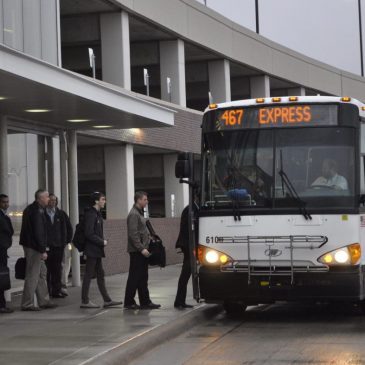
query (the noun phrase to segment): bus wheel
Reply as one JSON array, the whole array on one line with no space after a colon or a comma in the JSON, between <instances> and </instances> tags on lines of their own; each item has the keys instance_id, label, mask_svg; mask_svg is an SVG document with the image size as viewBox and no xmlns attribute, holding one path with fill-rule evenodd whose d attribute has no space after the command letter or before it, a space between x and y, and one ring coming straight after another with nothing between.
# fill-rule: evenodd
<instances>
[{"instance_id":1,"label":"bus wheel","mask_svg":"<svg viewBox=\"0 0 365 365\"><path fill-rule=\"evenodd\" d=\"M223 305L223 307L226 313L229 314L239 314L244 313L247 307L244 303L238 302L225 301Z\"/></svg>"}]
</instances>

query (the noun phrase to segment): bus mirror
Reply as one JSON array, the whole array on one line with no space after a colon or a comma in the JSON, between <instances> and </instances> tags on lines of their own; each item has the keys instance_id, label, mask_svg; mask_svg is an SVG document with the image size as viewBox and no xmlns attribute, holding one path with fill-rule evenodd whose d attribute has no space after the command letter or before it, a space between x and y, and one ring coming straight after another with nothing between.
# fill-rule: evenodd
<instances>
[{"instance_id":1,"label":"bus mirror","mask_svg":"<svg viewBox=\"0 0 365 365\"><path fill-rule=\"evenodd\" d=\"M191 171L189 158L189 154L187 153L181 153L178 155L178 159L175 166L175 176L180 179L183 178L190 178L191 176Z\"/></svg>"}]
</instances>

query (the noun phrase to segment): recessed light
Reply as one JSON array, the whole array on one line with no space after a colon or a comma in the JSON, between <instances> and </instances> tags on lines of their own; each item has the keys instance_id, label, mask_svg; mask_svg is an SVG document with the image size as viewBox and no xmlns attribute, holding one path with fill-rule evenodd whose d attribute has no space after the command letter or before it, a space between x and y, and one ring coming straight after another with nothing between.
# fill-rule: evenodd
<instances>
[{"instance_id":1,"label":"recessed light","mask_svg":"<svg viewBox=\"0 0 365 365\"><path fill-rule=\"evenodd\" d=\"M66 121L73 123L80 123L87 122L91 121L91 119L69 119Z\"/></svg>"},{"instance_id":2,"label":"recessed light","mask_svg":"<svg viewBox=\"0 0 365 365\"><path fill-rule=\"evenodd\" d=\"M93 128L103 129L106 128L112 128L112 126L110 125L96 125L98 126L93 126Z\"/></svg>"},{"instance_id":3,"label":"recessed light","mask_svg":"<svg viewBox=\"0 0 365 365\"><path fill-rule=\"evenodd\" d=\"M25 111L25 112L32 113L44 113L52 111L48 109L28 109L26 110Z\"/></svg>"}]
</instances>

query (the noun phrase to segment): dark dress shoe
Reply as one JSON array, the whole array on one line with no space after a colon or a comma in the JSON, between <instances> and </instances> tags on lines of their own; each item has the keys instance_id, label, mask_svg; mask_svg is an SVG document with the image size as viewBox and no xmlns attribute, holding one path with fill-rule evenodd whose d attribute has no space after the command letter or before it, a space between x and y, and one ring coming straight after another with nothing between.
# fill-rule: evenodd
<instances>
[{"instance_id":1,"label":"dark dress shoe","mask_svg":"<svg viewBox=\"0 0 365 365\"><path fill-rule=\"evenodd\" d=\"M183 310L182 309L194 308L194 306L193 305L189 305L189 304L184 303L182 304L174 304L174 307L177 309Z\"/></svg>"},{"instance_id":2,"label":"dark dress shoe","mask_svg":"<svg viewBox=\"0 0 365 365\"><path fill-rule=\"evenodd\" d=\"M0 314L9 314L14 312L15 311L9 308L5 307L6 308L0 308Z\"/></svg>"},{"instance_id":3,"label":"dark dress shoe","mask_svg":"<svg viewBox=\"0 0 365 365\"><path fill-rule=\"evenodd\" d=\"M53 309L58 307L58 305L50 302L44 305L40 306L41 309Z\"/></svg>"},{"instance_id":4,"label":"dark dress shoe","mask_svg":"<svg viewBox=\"0 0 365 365\"><path fill-rule=\"evenodd\" d=\"M52 294L52 298L64 298L67 296L65 295L64 294L60 292L61 293L58 293Z\"/></svg>"},{"instance_id":5,"label":"dark dress shoe","mask_svg":"<svg viewBox=\"0 0 365 365\"><path fill-rule=\"evenodd\" d=\"M124 301L114 301L112 300L108 302L104 302L104 303L103 307L106 308L111 307L118 306L124 303L122 302Z\"/></svg>"},{"instance_id":6,"label":"dark dress shoe","mask_svg":"<svg viewBox=\"0 0 365 365\"><path fill-rule=\"evenodd\" d=\"M158 309L162 306L160 304L156 304L152 302L151 303L144 305L141 306L141 309L146 310Z\"/></svg>"},{"instance_id":7,"label":"dark dress shoe","mask_svg":"<svg viewBox=\"0 0 365 365\"><path fill-rule=\"evenodd\" d=\"M29 307L22 307L21 310L24 311L31 311L36 312L40 311L40 308L38 307L31 306Z\"/></svg>"},{"instance_id":8,"label":"dark dress shoe","mask_svg":"<svg viewBox=\"0 0 365 365\"><path fill-rule=\"evenodd\" d=\"M133 305L124 305L124 309L135 310L141 309L141 308L140 306L136 304L131 304Z\"/></svg>"}]
</instances>

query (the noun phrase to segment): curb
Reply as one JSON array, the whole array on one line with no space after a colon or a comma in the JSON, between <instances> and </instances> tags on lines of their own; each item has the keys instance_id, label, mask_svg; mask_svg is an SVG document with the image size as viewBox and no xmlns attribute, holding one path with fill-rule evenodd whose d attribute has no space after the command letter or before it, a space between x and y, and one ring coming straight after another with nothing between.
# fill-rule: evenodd
<instances>
[{"instance_id":1,"label":"curb","mask_svg":"<svg viewBox=\"0 0 365 365\"><path fill-rule=\"evenodd\" d=\"M218 305L211 305L203 304L195 309L168 323L153 327L119 344L113 348L97 355L92 358L81 363L78 365L127 365L131 362L137 359L149 351L165 342L174 338L183 333L188 329L193 327L198 324L200 320L206 320L216 315L222 311L222 307Z\"/></svg>"}]
</instances>

